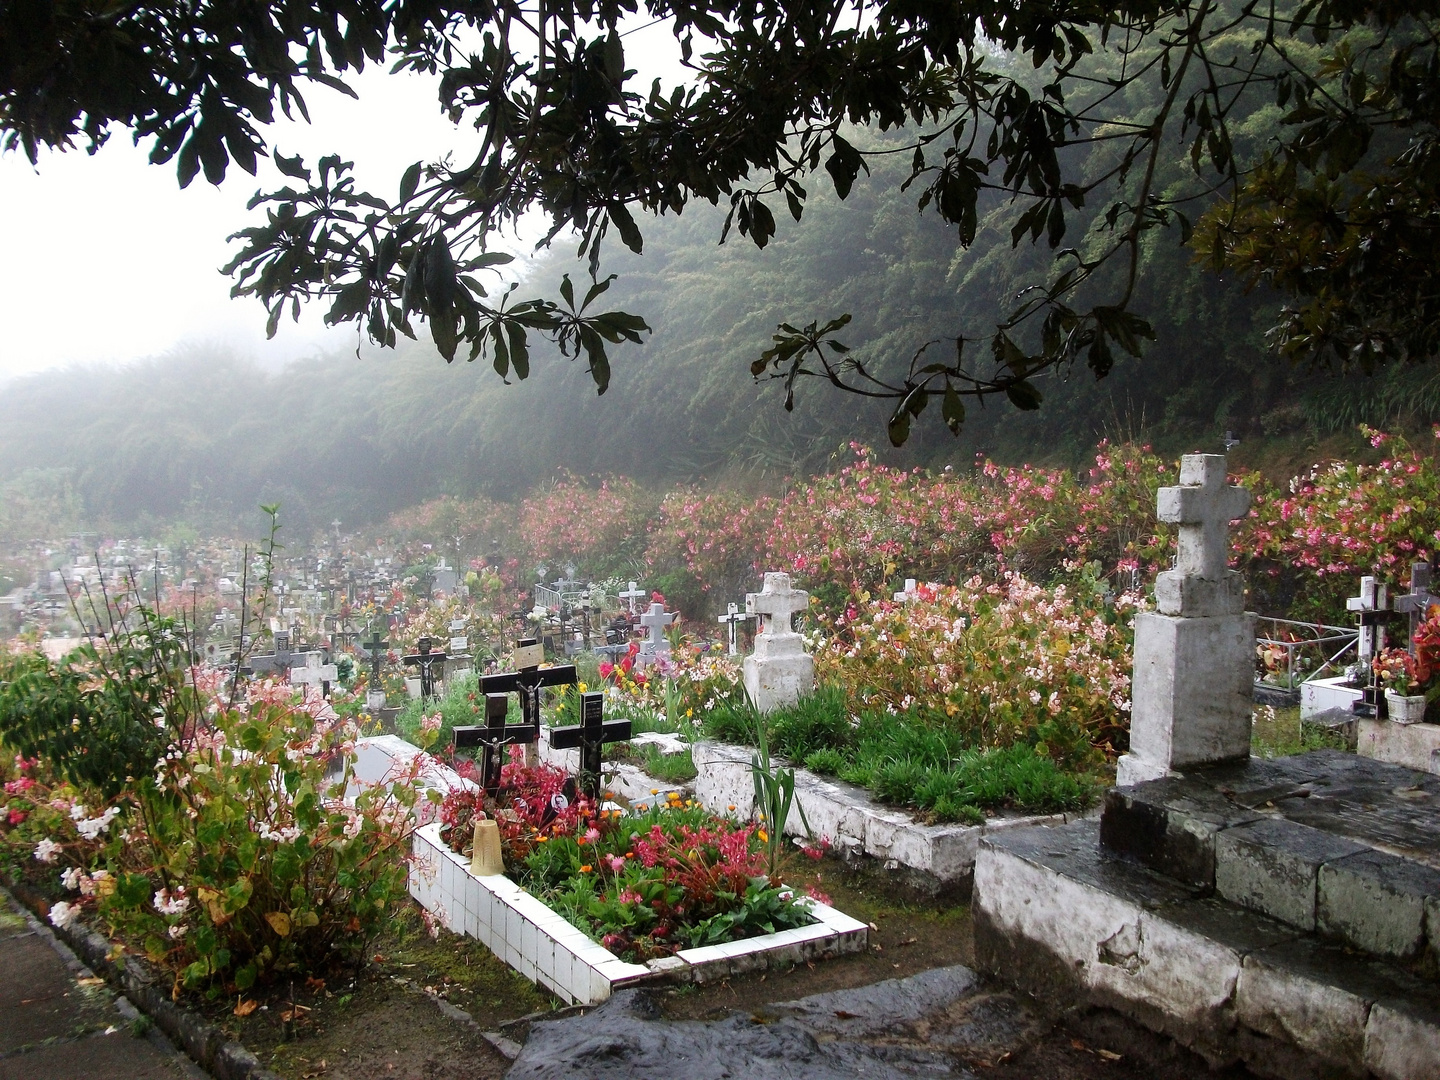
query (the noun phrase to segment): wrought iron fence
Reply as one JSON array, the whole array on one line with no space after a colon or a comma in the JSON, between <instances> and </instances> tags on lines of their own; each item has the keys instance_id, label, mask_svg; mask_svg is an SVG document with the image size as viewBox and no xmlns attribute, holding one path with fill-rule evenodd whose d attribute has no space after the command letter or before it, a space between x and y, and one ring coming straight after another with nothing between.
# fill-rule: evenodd
<instances>
[{"instance_id":1,"label":"wrought iron fence","mask_svg":"<svg viewBox=\"0 0 1440 1080\"><path fill-rule=\"evenodd\" d=\"M1342 673L1346 664L1358 658L1358 629L1261 616L1257 626L1256 678L1258 682L1287 689L1297 689L1301 683Z\"/></svg>"}]
</instances>

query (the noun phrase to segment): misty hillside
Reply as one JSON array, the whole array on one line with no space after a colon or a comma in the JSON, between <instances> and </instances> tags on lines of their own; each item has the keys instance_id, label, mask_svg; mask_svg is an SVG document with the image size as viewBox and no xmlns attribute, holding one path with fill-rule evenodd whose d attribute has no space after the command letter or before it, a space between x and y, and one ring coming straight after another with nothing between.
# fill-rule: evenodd
<instances>
[{"instance_id":1,"label":"misty hillside","mask_svg":"<svg viewBox=\"0 0 1440 1080\"><path fill-rule=\"evenodd\" d=\"M992 207L970 251L959 250L953 232L895 192L909 167L891 156L842 203L829 190L812 191L803 225L782 218L779 233L763 253L739 236L718 246L724 210L701 206L648 224L643 256L607 246L606 270L620 275L603 302L644 316L655 330L644 346L613 349L611 388L598 398L584 366L537 350L530 379L507 387L484 363L447 365L424 343L298 362L277 375L212 349L189 349L132 366L51 372L9 383L0 393L0 530L10 539L86 524L127 525L181 519L216 528L250 516L260 502L280 501L298 528L339 518L356 526L443 492L513 497L565 469L579 474L622 473L652 484L740 474L773 478L820 470L839 445L852 438L883 446L887 405L845 395L815 381L801 389L794 414L785 414L777 385L755 385L748 370L779 322L855 315L843 336L877 371L901 372L916 348L931 338L988 332L1019 290L1043 279L1051 253L1024 244L1012 250L1004 207ZM1215 448L1226 429L1249 436L1296 427L1337 427L1405 412L1426 420L1440 409L1436 378L1419 372L1343 382L1283 365L1264 349L1270 299L1247 294L1195 267L1173 233L1152 240L1137 310L1154 320L1158 335L1140 362L1121 357L1111 377L1097 383L1084 369L1040 382L1046 399L1039 413L1021 414L1002 402L971 406L964 434L954 440L932 414L921 418L907 447L886 457L900 463L968 465L978 449L1004 460L1078 461L1101 434L1144 434L1170 449ZM519 294L555 296L561 274L586 275L557 245Z\"/></svg>"}]
</instances>

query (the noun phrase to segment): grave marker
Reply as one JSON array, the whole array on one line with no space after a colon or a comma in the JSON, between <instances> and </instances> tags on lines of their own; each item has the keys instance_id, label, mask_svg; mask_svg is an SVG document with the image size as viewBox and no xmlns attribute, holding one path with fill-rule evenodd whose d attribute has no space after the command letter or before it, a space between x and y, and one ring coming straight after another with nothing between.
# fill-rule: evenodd
<instances>
[{"instance_id":1,"label":"grave marker","mask_svg":"<svg viewBox=\"0 0 1440 1080\"><path fill-rule=\"evenodd\" d=\"M457 748L480 746L485 748L480 758L481 784L488 795L495 796L499 790L506 749L513 745L532 745L538 737L538 731L527 724L511 725L507 723L509 700L508 694L498 693L485 695L486 723L482 726L461 726L453 728L453 745Z\"/></svg>"},{"instance_id":2,"label":"grave marker","mask_svg":"<svg viewBox=\"0 0 1440 1080\"><path fill-rule=\"evenodd\" d=\"M1412 657L1415 653L1414 637L1420 625L1425 621L1430 607L1440 603L1440 596L1431 593L1432 573L1430 563L1416 560L1412 565L1409 591L1395 598L1393 602L1394 611L1408 615L1409 625L1407 644Z\"/></svg>"},{"instance_id":3,"label":"grave marker","mask_svg":"<svg viewBox=\"0 0 1440 1080\"><path fill-rule=\"evenodd\" d=\"M728 646L728 656L738 656L738 624L756 617L749 612L741 612L736 604L732 602L728 605L726 614L719 616L717 622L727 628Z\"/></svg>"},{"instance_id":4,"label":"grave marker","mask_svg":"<svg viewBox=\"0 0 1440 1080\"><path fill-rule=\"evenodd\" d=\"M1374 576L1362 576L1359 595L1346 599L1347 610L1358 612L1359 632L1357 651L1359 661L1367 666L1373 657L1386 647L1385 622L1387 617L1388 589L1386 585L1378 583Z\"/></svg>"},{"instance_id":5,"label":"grave marker","mask_svg":"<svg viewBox=\"0 0 1440 1080\"><path fill-rule=\"evenodd\" d=\"M532 638L518 641L512 660L517 671L481 676L480 691L487 696L517 693L520 698L524 723L533 730L537 739L540 729L540 691L546 687L578 684L578 678L575 665L562 665L543 669L538 666L544 659L543 647ZM534 750L532 745L527 751L527 764L533 764Z\"/></svg>"},{"instance_id":6,"label":"grave marker","mask_svg":"<svg viewBox=\"0 0 1440 1080\"><path fill-rule=\"evenodd\" d=\"M1158 575L1156 585L1157 610L1136 616L1130 752L1120 759L1116 784L1127 785L1161 777L1184 767L1248 758L1250 748L1256 616L1244 611L1243 579L1228 569L1229 522L1247 513L1250 497L1248 490L1227 484L1223 455L1186 455L1182 459L1178 486L1158 490L1157 518L1180 527L1176 568Z\"/></svg>"},{"instance_id":7,"label":"grave marker","mask_svg":"<svg viewBox=\"0 0 1440 1080\"><path fill-rule=\"evenodd\" d=\"M631 616L635 616L637 612L636 601L646 595L645 591L638 588L636 582L632 580L628 584L628 589L617 594L618 598L627 602L628 609Z\"/></svg>"},{"instance_id":8,"label":"grave marker","mask_svg":"<svg viewBox=\"0 0 1440 1080\"><path fill-rule=\"evenodd\" d=\"M631 740L632 728L630 719L605 721L603 715L604 694L600 692L581 693L581 723L551 729L549 735L550 746L555 749L579 748L581 752L580 783L582 790L593 800L599 800L603 762L603 744Z\"/></svg>"},{"instance_id":9,"label":"grave marker","mask_svg":"<svg viewBox=\"0 0 1440 1080\"><path fill-rule=\"evenodd\" d=\"M808 609L810 597L805 591L791 589L789 573L765 573L762 592L746 596L746 612L760 618L760 626L754 642L754 652L744 660L743 669L745 687L757 709L763 714L781 706L793 704L814 689L814 658L804 652L803 638L791 626L791 616Z\"/></svg>"},{"instance_id":10,"label":"grave marker","mask_svg":"<svg viewBox=\"0 0 1440 1080\"><path fill-rule=\"evenodd\" d=\"M435 669L438 664L442 674L447 655L444 651L433 651L433 643L431 637L425 636L420 638L417 644L417 653L402 657L402 663L408 666L417 668L420 680L420 697L423 702L436 696L437 679Z\"/></svg>"},{"instance_id":11,"label":"grave marker","mask_svg":"<svg viewBox=\"0 0 1440 1080\"><path fill-rule=\"evenodd\" d=\"M663 629L675 621L675 614L666 612L663 604L656 602L651 604L646 613L640 617L640 623L650 634L641 646L637 661L642 667L670 655L671 649L669 641L664 637Z\"/></svg>"}]
</instances>

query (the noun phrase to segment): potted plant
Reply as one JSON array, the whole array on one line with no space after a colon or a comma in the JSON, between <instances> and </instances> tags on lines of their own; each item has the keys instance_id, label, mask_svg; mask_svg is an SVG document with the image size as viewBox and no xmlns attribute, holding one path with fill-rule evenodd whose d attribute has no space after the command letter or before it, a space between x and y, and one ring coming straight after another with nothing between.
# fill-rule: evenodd
<instances>
[{"instance_id":1,"label":"potted plant","mask_svg":"<svg viewBox=\"0 0 1440 1080\"><path fill-rule=\"evenodd\" d=\"M1406 649L1393 647L1380 652L1373 661L1373 669L1377 679L1384 690L1389 719L1399 724L1411 724L1423 721L1428 699L1423 691L1421 673L1415 660Z\"/></svg>"}]
</instances>

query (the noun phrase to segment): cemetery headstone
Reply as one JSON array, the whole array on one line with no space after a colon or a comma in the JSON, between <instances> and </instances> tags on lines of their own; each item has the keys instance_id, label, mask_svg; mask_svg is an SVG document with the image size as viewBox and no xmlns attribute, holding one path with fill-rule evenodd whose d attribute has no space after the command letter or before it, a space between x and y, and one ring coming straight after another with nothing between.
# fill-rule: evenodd
<instances>
[{"instance_id":1,"label":"cemetery headstone","mask_svg":"<svg viewBox=\"0 0 1440 1080\"><path fill-rule=\"evenodd\" d=\"M1187 455L1182 458L1179 485L1158 491L1157 518L1180 527L1176 568L1158 575L1156 583L1157 610L1136 616L1130 751L1120 759L1116 784L1127 785L1158 778L1187 767L1247 758L1250 751L1256 615L1244 611L1243 578L1228 568L1230 522L1245 515L1251 498L1247 489L1227 484L1224 455Z\"/></svg>"},{"instance_id":2,"label":"cemetery headstone","mask_svg":"<svg viewBox=\"0 0 1440 1080\"><path fill-rule=\"evenodd\" d=\"M1412 565L1409 591L1395 598L1393 602L1394 611L1408 615L1408 629L1407 642L1410 653L1415 654L1414 637L1420 625L1426 618L1431 607L1440 603L1440 596L1431 593L1432 571L1430 564L1424 561L1415 561Z\"/></svg>"},{"instance_id":3,"label":"cemetery headstone","mask_svg":"<svg viewBox=\"0 0 1440 1080\"><path fill-rule=\"evenodd\" d=\"M768 713L779 707L793 704L814 689L814 657L804 652L803 638L791 625L792 616L809 608L809 593L792 589L789 573L773 572L764 574L763 591L746 596L746 613L760 618L760 626L754 642L754 652L745 659L743 666L744 683L752 701L761 713Z\"/></svg>"},{"instance_id":4,"label":"cemetery headstone","mask_svg":"<svg viewBox=\"0 0 1440 1080\"><path fill-rule=\"evenodd\" d=\"M644 667L670 655L671 649L669 641L664 637L664 628L674 622L675 614L666 612L663 604L656 602L651 604L646 613L640 617L640 623L648 632L648 637L642 642L637 658L638 665Z\"/></svg>"},{"instance_id":5,"label":"cemetery headstone","mask_svg":"<svg viewBox=\"0 0 1440 1080\"><path fill-rule=\"evenodd\" d=\"M453 729L453 745L457 748L479 746L484 748L480 758L481 784L487 794L493 797L499 792L506 751L512 745L532 746L538 737L538 730L527 723L512 725L507 723L509 697L505 692L485 695L486 723L482 726L458 726Z\"/></svg>"},{"instance_id":6,"label":"cemetery headstone","mask_svg":"<svg viewBox=\"0 0 1440 1080\"><path fill-rule=\"evenodd\" d=\"M637 613L637 601L646 595L645 591L638 588L636 582L632 580L628 584L628 589L617 593L619 599L626 601L630 615L634 617Z\"/></svg>"},{"instance_id":7,"label":"cemetery headstone","mask_svg":"<svg viewBox=\"0 0 1440 1080\"><path fill-rule=\"evenodd\" d=\"M481 676L480 690L485 696L519 694L524 724L532 729L537 739L540 729L541 705L540 693L544 688L578 684L578 676L574 664L539 668L544 659L544 647L532 637L518 641L512 660L516 671ZM526 749L527 764L535 764L535 752L533 743Z\"/></svg>"},{"instance_id":8,"label":"cemetery headstone","mask_svg":"<svg viewBox=\"0 0 1440 1080\"><path fill-rule=\"evenodd\" d=\"M905 580L903 589L893 594L894 601L902 603L908 603L916 598L918 588L916 579L908 578Z\"/></svg>"},{"instance_id":9,"label":"cemetery headstone","mask_svg":"<svg viewBox=\"0 0 1440 1080\"><path fill-rule=\"evenodd\" d=\"M367 707L374 711L384 707L386 699L382 681L381 665L390 643L379 632L378 628L372 627L370 639L361 645L369 659L371 671L371 675L366 699Z\"/></svg>"},{"instance_id":10,"label":"cemetery headstone","mask_svg":"<svg viewBox=\"0 0 1440 1080\"><path fill-rule=\"evenodd\" d=\"M579 748L581 752L580 787L592 800L599 800L603 762L603 744L630 740L632 733L630 719L605 721L603 715L604 694L600 692L588 692L581 695L581 723L551 729L549 741L553 749Z\"/></svg>"},{"instance_id":11,"label":"cemetery headstone","mask_svg":"<svg viewBox=\"0 0 1440 1080\"><path fill-rule=\"evenodd\" d=\"M738 655L738 625L756 617L748 611L740 611L738 605L732 602L728 604L726 614L719 616L717 621L721 625L726 627L728 644L728 655L732 657Z\"/></svg>"},{"instance_id":12,"label":"cemetery headstone","mask_svg":"<svg viewBox=\"0 0 1440 1080\"><path fill-rule=\"evenodd\" d=\"M443 651L434 651L432 639L426 636L420 638L417 644L417 653L402 657L402 664L417 669L420 681L420 698L426 701L438 695L437 687L448 655Z\"/></svg>"},{"instance_id":13,"label":"cemetery headstone","mask_svg":"<svg viewBox=\"0 0 1440 1080\"><path fill-rule=\"evenodd\" d=\"M305 686L319 686L322 696L328 698L330 693L330 684L338 679L338 669L336 664L324 662L322 653L312 651L302 654L305 660L305 664L290 668L289 678L292 685Z\"/></svg>"},{"instance_id":14,"label":"cemetery headstone","mask_svg":"<svg viewBox=\"0 0 1440 1080\"><path fill-rule=\"evenodd\" d=\"M1375 655L1384 650L1386 642L1385 623L1388 617L1388 589L1386 585L1378 583L1374 576L1363 576L1361 580L1359 595L1347 599L1347 610L1357 613L1359 624L1359 636L1357 644L1358 658L1363 665L1368 665Z\"/></svg>"}]
</instances>

